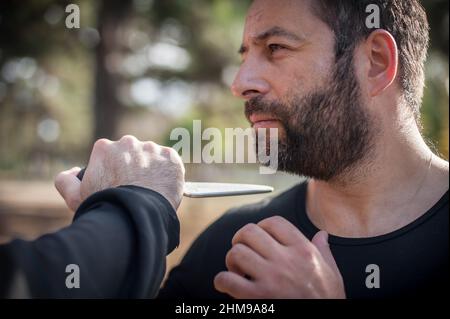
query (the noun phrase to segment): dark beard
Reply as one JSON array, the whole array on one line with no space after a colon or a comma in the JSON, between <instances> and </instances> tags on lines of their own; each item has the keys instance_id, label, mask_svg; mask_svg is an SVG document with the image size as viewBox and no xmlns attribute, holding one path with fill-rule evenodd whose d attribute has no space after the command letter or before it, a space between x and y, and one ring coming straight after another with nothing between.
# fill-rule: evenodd
<instances>
[{"instance_id":1,"label":"dark beard","mask_svg":"<svg viewBox=\"0 0 450 319\"><path fill-rule=\"evenodd\" d=\"M259 96L247 102L245 112L247 119L255 112L271 114L279 118L286 131L286 137L279 140L278 151L278 168L283 171L321 180L328 181L348 171L367 156L373 148L374 125L361 100L360 89L353 67L353 60L351 56L342 56L337 62L328 87L323 89L317 90L303 97L299 97L292 94L287 104L276 102L267 103Z\"/></svg>"}]
</instances>

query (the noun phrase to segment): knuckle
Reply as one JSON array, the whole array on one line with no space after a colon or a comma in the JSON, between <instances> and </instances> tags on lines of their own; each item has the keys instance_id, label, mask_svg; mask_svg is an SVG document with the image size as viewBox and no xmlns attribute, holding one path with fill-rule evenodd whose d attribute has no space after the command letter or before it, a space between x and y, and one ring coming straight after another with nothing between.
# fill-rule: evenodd
<instances>
[{"instance_id":1,"label":"knuckle","mask_svg":"<svg viewBox=\"0 0 450 319\"><path fill-rule=\"evenodd\" d=\"M221 288L223 285L224 279L224 275L221 271L221 273L219 273L215 276L214 281L214 286L217 288Z\"/></svg>"},{"instance_id":2,"label":"knuckle","mask_svg":"<svg viewBox=\"0 0 450 319\"><path fill-rule=\"evenodd\" d=\"M135 137L131 135L125 135L119 140L120 144L127 146L133 146L137 144L138 143L138 139Z\"/></svg>"},{"instance_id":3,"label":"knuckle","mask_svg":"<svg viewBox=\"0 0 450 319\"><path fill-rule=\"evenodd\" d=\"M151 141L146 141L148 142L144 142L143 147L144 150L150 153L152 153L156 152L158 146L155 142Z\"/></svg>"},{"instance_id":4,"label":"knuckle","mask_svg":"<svg viewBox=\"0 0 450 319\"><path fill-rule=\"evenodd\" d=\"M229 264L234 262L237 258L237 256L239 253L233 246L228 252L226 256L226 264L229 265Z\"/></svg>"},{"instance_id":5,"label":"knuckle","mask_svg":"<svg viewBox=\"0 0 450 319\"><path fill-rule=\"evenodd\" d=\"M227 267L230 269L231 268L239 262L239 260L241 260L243 256L243 247L240 245L234 245L228 252L225 259Z\"/></svg>"},{"instance_id":6,"label":"knuckle","mask_svg":"<svg viewBox=\"0 0 450 319\"><path fill-rule=\"evenodd\" d=\"M94 145L94 150L104 150L108 148L111 144L112 142L109 140L105 138L102 138L97 140Z\"/></svg>"},{"instance_id":7,"label":"knuckle","mask_svg":"<svg viewBox=\"0 0 450 319\"><path fill-rule=\"evenodd\" d=\"M243 234L251 234L255 233L258 227L257 225L253 223L248 223L250 224L245 225L242 229Z\"/></svg>"},{"instance_id":8,"label":"knuckle","mask_svg":"<svg viewBox=\"0 0 450 319\"><path fill-rule=\"evenodd\" d=\"M165 161L171 162L171 163L176 165L177 164L177 160L174 156L170 148L169 147L161 146L160 147L160 154L164 162Z\"/></svg>"},{"instance_id":9,"label":"knuckle","mask_svg":"<svg viewBox=\"0 0 450 319\"><path fill-rule=\"evenodd\" d=\"M161 146L161 155L165 156L166 157L170 157L171 155L171 148L165 146Z\"/></svg>"},{"instance_id":10,"label":"knuckle","mask_svg":"<svg viewBox=\"0 0 450 319\"><path fill-rule=\"evenodd\" d=\"M258 226L256 224L252 223L246 225L239 230L237 232L234 236L232 240L232 242L236 244L240 241L244 241L254 236L254 235L257 231Z\"/></svg>"},{"instance_id":11,"label":"knuckle","mask_svg":"<svg viewBox=\"0 0 450 319\"><path fill-rule=\"evenodd\" d=\"M273 216L269 218L262 221L263 224L268 227L272 227L280 224L281 223L285 222L285 219L283 217L279 216Z\"/></svg>"},{"instance_id":12,"label":"knuckle","mask_svg":"<svg viewBox=\"0 0 450 319\"><path fill-rule=\"evenodd\" d=\"M233 257L237 258L241 257L244 253L245 249L243 244L239 244L239 242L237 245L236 243L230 251Z\"/></svg>"},{"instance_id":13,"label":"knuckle","mask_svg":"<svg viewBox=\"0 0 450 319\"><path fill-rule=\"evenodd\" d=\"M236 234L233 241L239 240L243 240L247 239L251 237L256 233L257 229L255 228L259 227L255 225L257 224L250 223L252 224L248 224L241 228Z\"/></svg>"},{"instance_id":14,"label":"knuckle","mask_svg":"<svg viewBox=\"0 0 450 319\"><path fill-rule=\"evenodd\" d=\"M241 236L245 238L246 237L250 237L254 235L257 231L258 230L258 226L256 224L252 223L251 223L249 224L248 224L241 229Z\"/></svg>"},{"instance_id":15,"label":"knuckle","mask_svg":"<svg viewBox=\"0 0 450 319\"><path fill-rule=\"evenodd\" d=\"M271 217L266 219L258 223L258 227L259 226L265 230L270 232L274 232L281 227L280 226L280 225L284 225L286 220L283 218L279 216L273 216Z\"/></svg>"},{"instance_id":16,"label":"knuckle","mask_svg":"<svg viewBox=\"0 0 450 319\"><path fill-rule=\"evenodd\" d=\"M165 147L164 150L166 154L171 160L173 162L176 164L182 164L181 158L178 153L174 149L169 147Z\"/></svg>"},{"instance_id":17,"label":"knuckle","mask_svg":"<svg viewBox=\"0 0 450 319\"><path fill-rule=\"evenodd\" d=\"M160 153L162 157L161 161L165 163L166 165L170 165L174 172L177 177L181 177L184 176L185 172L185 168L181 158L178 153L173 148L162 146L157 146L162 148Z\"/></svg>"}]
</instances>

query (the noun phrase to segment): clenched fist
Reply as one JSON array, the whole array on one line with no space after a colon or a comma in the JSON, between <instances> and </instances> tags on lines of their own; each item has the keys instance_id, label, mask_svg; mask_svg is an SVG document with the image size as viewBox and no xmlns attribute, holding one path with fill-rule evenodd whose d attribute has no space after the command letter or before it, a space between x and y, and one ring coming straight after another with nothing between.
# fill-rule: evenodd
<instances>
[{"instance_id":1,"label":"clenched fist","mask_svg":"<svg viewBox=\"0 0 450 319\"><path fill-rule=\"evenodd\" d=\"M126 185L140 186L158 192L168 200L176 211L179 207L183 194L185 169L181 159L176 151L171 148L165 147L152 142L142 142L130 135L122 137L119 141L111 141L107 139L100 139L95 143L82 182L76 177L81 169L77 167L61 173L55 178L55 186L64 199L71 210L75 211L84 200L94 193L106 189Z\"/></svg>"},{"instance_id":2,"label":"clenched fist","mask_svg":"<svg viewBox=\"0 0 450 319\"><path fill-rule=\"evenodd\" d=\"M328 234L323 231L317 233L311 242L293 225L282 217L276 216L262 221L257 224L248 224L236 233L232 241L233 246L226 256L226 265L229 271L219 273L215 278L214 283L217 290L236 298L253 299L278 299L345 298L345 291L342 277L331 252L327 240Z\"/></svg>"}]
</instances>

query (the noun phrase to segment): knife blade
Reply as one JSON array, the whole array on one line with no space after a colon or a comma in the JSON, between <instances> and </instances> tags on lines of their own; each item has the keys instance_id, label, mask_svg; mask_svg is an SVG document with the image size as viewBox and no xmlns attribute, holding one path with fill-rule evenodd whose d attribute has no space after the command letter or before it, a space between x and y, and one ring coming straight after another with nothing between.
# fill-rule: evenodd
<instances>
[{"instance_id":1,"label":"knife blade","mask_svg":"<svg viewBox=\"0 0 450 319\"><path fill-rule=\"evenodd\" d=\"M259 194L274 192L274 188L269 186L263 185L244 184L232 183L217 183L195 182L185 182L184 191L184 196L192 198L224 197L227 196L237 196ZM78 179L82 180L85 172L85 167L77 175Z\"/></svg>"},{"instance_id":2,"label":"knife blade","mask_svg":"<svg viewBox=\"0 0 450 319\"><path fill-rule=\"evenodd\" d=\"M230 183L216 183L194 182L186 182L184 189L184 196L192 198L220 197L231 196L236 196L258 194L274 192L272 187L263 185L242 184Z\"/></svg>"}]
</instances>

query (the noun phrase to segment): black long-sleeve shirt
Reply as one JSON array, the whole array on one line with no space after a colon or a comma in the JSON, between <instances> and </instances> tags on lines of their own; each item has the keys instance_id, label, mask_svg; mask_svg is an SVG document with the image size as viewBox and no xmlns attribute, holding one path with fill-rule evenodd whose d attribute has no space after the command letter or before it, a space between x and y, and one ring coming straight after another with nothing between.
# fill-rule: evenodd
<instances>
[{"instance_id":1,"label":"black long-sleeve shirt","mask_svg":"<svg viewBox=\"0 0 450 319\"><path fill-rule=\"evenodd\" d=\"M47 298L138 298L155 297L165 272L165 257L179 244L179 223L176 213L168 201L160 194L151 190L134 186L122 186L96 193L87 199L76 212L73 223L68 227L53 234L45 235L34 241L15 240L5 245L0 245L0 294L4 297L10 296L12 278L21 275L27 286L30 297ZM67 288L66 279L73 271L66 272L66 267L73 264L79 267L79 288Z\"/></svg>"},{"instance_id":2,"label":"black long-sleeve shirt","mask_svg":"<svg viewBox=\"0 0 450 319\"><path fill-rule=\"evenodd\" d=\"M435 205L415 221L391 233L371 238L345 238L329 235L330 247L344 280L345 289L348 298L382 298L415 296L428 297L442 296L442 291L448 295L449 273L449 200L448 190ZM220 272L226 270L225 257L231 246L232 238L237 231L248 223L256 223L271 216L279 215L285 218L298 228L309 240L319 231L307 216L305 205L306 201L307 183L305 182L272 199L267 199L261 202L231 210L208 228L193 244L179 265L172 270L158 297L163 298L214 298L221 299L230 297L215 290L213 282L216 275ZM374 280L376 275L379 280Z\"/></svg>"}]
</instances>

